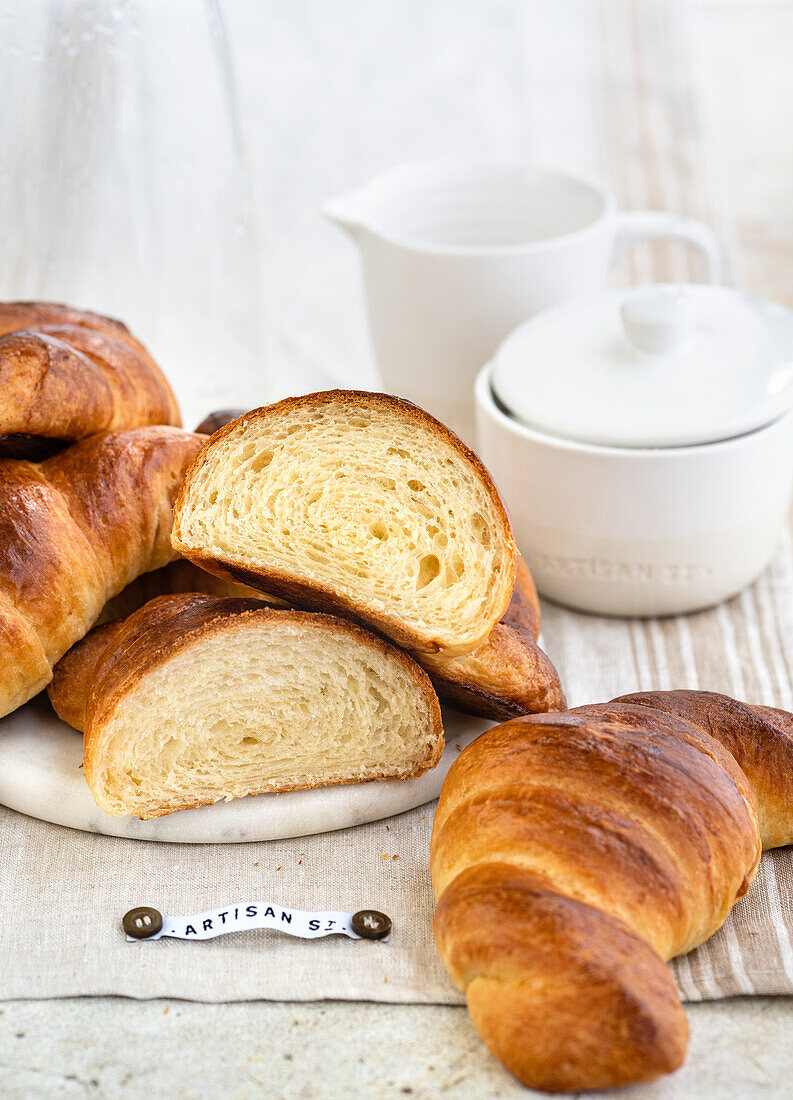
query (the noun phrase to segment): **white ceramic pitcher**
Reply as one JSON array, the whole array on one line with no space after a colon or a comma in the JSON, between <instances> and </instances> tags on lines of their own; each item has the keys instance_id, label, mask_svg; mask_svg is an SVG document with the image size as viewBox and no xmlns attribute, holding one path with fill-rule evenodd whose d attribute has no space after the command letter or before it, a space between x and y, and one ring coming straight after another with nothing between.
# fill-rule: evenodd
<instances>
[{"instance_id":1,"label":"white ceramic pitcher","mask_svg":"<svg viewBox=\"0 0 793 1100\"><path fill-rule=\"evenodd\" d=\"M703 256L705 282L719 280L719 253L713 234L702 222L667 212L619 212L613 195L586 178L516 165L468 162L429 162L404 165L385 172L363 187L326 203L324 213L349 233L360 247L371 337L383 388L418 403L450 426L469 443L474 443L473 385L476 374L515 325L548 306L606 288L610 263L634 242L655 238L679 239L695 246Z\"/></svg>"}]
</instances>

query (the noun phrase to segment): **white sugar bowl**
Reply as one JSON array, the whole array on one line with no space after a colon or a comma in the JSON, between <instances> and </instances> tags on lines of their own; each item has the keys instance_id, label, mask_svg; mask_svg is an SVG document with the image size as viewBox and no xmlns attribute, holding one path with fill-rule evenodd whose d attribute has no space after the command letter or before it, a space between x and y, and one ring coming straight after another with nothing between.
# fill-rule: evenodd
<instances>
[{"instance_id":1,"label":"white sugar bowl","mask_svg":"<svg viewBox=\"0 0 793 1100\"><path fill-rule=\"evenodd\" d=\"M510 510L517 539L542 595L575 608L603 614L638 616L679 614L701 609L737 593L765 569L773 554L789 507L793 479L793 311L724 287L684 284L618 290L545 310L515 330L476 379L475 394L479 450Z\"/></svg>"}]
</instances>

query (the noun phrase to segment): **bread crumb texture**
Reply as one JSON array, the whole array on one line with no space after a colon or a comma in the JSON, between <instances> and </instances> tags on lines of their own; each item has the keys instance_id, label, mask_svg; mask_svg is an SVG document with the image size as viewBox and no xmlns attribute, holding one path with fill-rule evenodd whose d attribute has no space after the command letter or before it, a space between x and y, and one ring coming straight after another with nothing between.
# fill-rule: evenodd
<instances>
[{"instance_id":1,"label":"bread crumb texture","mask_svg":"<svg viewBox=\"0 0 793 1100\"><path fill-rule=\"evenodd\" d=\"M417 651L459 654L476 649L505 611L514 583L515 549L508 518L486 469L456 437L416 407L383 395L334 391L285 401L245 415L217 434L191 469L180 496L174 540L177 549L196 560L230 565L272 582L294 588L293 595L314 591L323 599L321 606L350 613Z\"/></svg>"},{"instance_id":2,"label":"bread crumb texture","mask_svg":"<svg viewBox=\"0 0 793 1100\"><path fill-rule=\"evenodd\" d=\"M99 805L109 814L154 817L179 809L247 795L377 779L414 777L436 764L444 745L440 709L428 678L406 654L352 625L325 615L264 609L221 617L182 644L164 647L144 671L101 673L89 703L86 731L86 776Z\"/></svg>"}]
</instances>

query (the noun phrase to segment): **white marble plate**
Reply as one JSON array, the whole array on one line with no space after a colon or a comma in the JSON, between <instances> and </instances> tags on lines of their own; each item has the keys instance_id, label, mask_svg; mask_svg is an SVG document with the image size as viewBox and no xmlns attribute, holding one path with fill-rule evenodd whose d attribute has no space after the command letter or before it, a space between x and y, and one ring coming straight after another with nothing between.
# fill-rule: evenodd
<instances>
[{"instance_id":1,"label":"white marble plate","mask_svg":"<svg viewBox=\"0 0 793 1100\"><path fill-rule=\"evenodd\" d=\"M43 696L0 721L0 803L27 815L80 830L144 840L189 843L220 843L271 840L314 834L379 820L421 805L437 797L447 771L462 748L494 723L445 710L446 747L438 767L415 780L355 784L282 794L266 794L179 812L147 822L131 817L112 818L97 807L82 774L82 737L56 717Z\"/></svg>"}]
</instances>

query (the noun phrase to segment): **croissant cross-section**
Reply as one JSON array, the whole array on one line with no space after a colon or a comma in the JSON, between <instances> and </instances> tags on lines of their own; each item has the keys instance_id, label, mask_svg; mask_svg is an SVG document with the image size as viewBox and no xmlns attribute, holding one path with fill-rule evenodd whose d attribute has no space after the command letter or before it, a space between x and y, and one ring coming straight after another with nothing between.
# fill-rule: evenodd
<instances>
[{"instance_id":1,"label":"croissant cross-section","mask_svg":"<svg viewBox=\"0 0 793 1100\"><path fill-rule=\"evenodd\" d=\"M258 601L193 594L157 597L122 623L107 627L107 651L85 645L68 675L91 680L85 714L85 776L99 806L112 815L132 814L145 819L245 795L392 778L414 778L437 764L444 745L440 707L427 675L402 651L353 624L327 615L267 608Z\"/></svg>"},{"instance_id":2,"label":"croissant cross-section","mask_svg":"<svg viewBox=\"0 0 793 1100\"><path fill-rule=\"evenodd\" d=\"M387 395L347 391L332 391L289 399L248 413L217 431L189 472L177 503L173 541L177 551L210 571L239 580L301 606L345 615L381 632L406 649L451 657L472 652L483 643L505 612L514 588L516 551L508 517L490 477L478 458L451 432L417 407Z\"/></svg>"}]
</instances>

